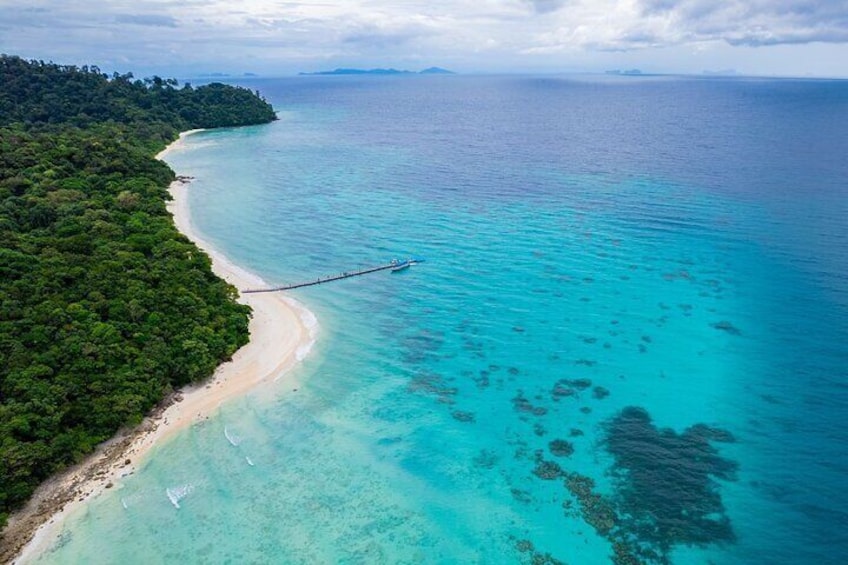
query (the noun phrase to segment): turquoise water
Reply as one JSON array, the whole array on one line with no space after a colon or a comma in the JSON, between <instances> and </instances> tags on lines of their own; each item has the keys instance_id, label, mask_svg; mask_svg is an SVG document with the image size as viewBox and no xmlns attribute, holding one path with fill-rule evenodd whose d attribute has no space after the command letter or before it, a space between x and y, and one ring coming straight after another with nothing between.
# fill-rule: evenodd
<instances>
[{"instance_id":1,"label":"turquoise water","mask_svg":"<svg viewBox=\"0 0 848 565\"><path fill-rule=\"evenodd\" d=\"M310 78L251 82L272 100L282 119L268 126L201 133L167 159L178 173L197 177L190 186L193 218L200 234L228 256L273 283L290 282L413 255L428 259L402 274L380 273L292 293L319 316L320 339L293 379L283 378L222 406L220 414L156 449L138 471L69 522L60 542L41 559L48 563L232 562L237 563L510 563L558 559L570 563L610 563L616 549L649 563L837 563L848 549L846 501L846 399L848 274L845 185L848 84L821 82L434 77L420 80Z\"/></svg>"}]
</instances>

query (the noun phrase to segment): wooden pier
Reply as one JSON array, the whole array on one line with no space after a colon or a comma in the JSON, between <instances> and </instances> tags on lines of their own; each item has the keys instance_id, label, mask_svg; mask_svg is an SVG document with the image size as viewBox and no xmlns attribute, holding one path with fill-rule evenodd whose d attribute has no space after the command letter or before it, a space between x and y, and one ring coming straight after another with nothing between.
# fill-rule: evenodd
<instances>
[{"instance_id":1,"label":"wooden pier","mask_svg":"<svg viewBox=\"0 0 848 565\"><path fill-rule=\"evenodd\" d=\"M261 293L283 291L318 285L386 270L391 270L400 271L423 261L423 259L409 259L400 261L394 260L388 264L366 268L354 271L347 271L342 273L304 282L268 288L258 289L248 289L241 291L244 293Z\"/></svg>"}]
</instances>

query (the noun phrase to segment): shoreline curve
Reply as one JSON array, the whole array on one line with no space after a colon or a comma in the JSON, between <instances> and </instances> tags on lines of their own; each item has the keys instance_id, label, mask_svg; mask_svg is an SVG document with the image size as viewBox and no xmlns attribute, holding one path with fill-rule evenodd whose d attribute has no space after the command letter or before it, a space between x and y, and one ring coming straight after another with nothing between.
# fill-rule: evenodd
<instances>
[{"instance_id":1,"label":"shoreline curve","mask_svg":"<svg viewBox=\"0 0 848 565\"><path fill-rule=\"evenodd\" d=\"M2 538L5 546L0 552L0 560L18 564L26 563L42 555L61 535L65 521L87 503L135 472L154 446L163 443L177 432L214 414L223 402L246 393L262 382L275 380L288 371L308 353L316 338L317 320L313 313L296 300L276 293L239 294L238 302L251 306L253 311L249 326L249 342L236 352L230 361L223 362L208 379L185 387L169 395L136 428L119 430L116 436L102 444L82 462L49 479L39 487L26 505L10 516ZM167 204L177 229L211 257L213 273L239 289L266 284L261 278L236 265L197 235L191 223L186 180L179 178L168 187L173 200ZM190 130L183 133L155 157L161 161L171 152L181 149L186 137L202 130Z\"/></svg>"}]
</instances>

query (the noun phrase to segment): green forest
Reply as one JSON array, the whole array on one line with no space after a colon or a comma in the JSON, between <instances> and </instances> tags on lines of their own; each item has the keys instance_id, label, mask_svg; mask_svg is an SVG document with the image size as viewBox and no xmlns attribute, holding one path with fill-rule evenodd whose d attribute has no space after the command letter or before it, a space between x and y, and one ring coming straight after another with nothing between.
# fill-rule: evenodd
<instances>
[{"instance_id":1,"label":"green forest","mask_svg":"<svg viewBox=\"0 0 848 565\"><path fill-rule=\"evenodd\" d=\"M123 426L136 424L175 387L206 378L248 340L249 307L235 303L237 290L212 274L210 258L177 231L165 206L174 171L153 157L183 130L266 123L276 119L272 107L251 90L220 84L195 87L156 77L139 81L130 74L107 75L95 67L66 66L2 55L0 59L0 528L12 510L24 503L42 480L85 457Z\"/></svg>"}]
</instances>

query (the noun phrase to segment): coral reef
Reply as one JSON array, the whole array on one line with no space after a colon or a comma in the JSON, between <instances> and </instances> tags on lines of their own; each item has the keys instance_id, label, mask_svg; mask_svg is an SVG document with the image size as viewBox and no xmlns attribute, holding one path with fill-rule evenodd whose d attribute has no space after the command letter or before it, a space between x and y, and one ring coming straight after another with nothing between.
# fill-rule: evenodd
<instances>
[{"instance_id":1,"label":"coral reef","mask_svg":"<svg viewBox=\"0 0 848 565\"><path fill-rule=\"evenodd\" d=\"M559 457L570 457L574 452L574 447L572 443L566 440L560 439L556 439L549 442L549 449L552 455Z\"/></svg>"},{"instance_id":2,"label":"coral reef","mask_svg":"<svg viewBox=\"0 0 848 565\"><path fill-rule=\"evenodd\" d=\"M724 320L711 324L712 327L718 330L724 331L732 335L741 335L741 331L737 328L730 322L726 320Z\"/></svg>"},{"instance_id":3,"label":"coral reef","mask_svg":"<svg viewBox=\"0 0 848 565\"><path fill-rule=\"evenodd\" d=\"M593 397L596 399L603 399L610 395L610 391L604 387L600 386L595 386L593 390Z\"/></svg>"}]
</instances>

